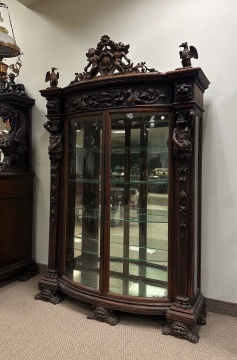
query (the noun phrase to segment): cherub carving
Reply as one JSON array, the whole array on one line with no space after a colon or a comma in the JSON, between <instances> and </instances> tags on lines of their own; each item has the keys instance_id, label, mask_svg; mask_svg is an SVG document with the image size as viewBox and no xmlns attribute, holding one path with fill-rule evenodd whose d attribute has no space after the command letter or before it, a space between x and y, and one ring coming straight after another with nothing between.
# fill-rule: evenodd
<instances>
[{"instance_id":1,"label":"cherub carving","mask_svg":"<svg viewBox=\"0 0 237 360\"><path fill-rule=\"evenodd\" d=\"M86 54L88 62L87 66L84 69L85 72L88 73L88 68L91 66L89 73L91 77L96 76L98 72L98 67L100 58L99 57L96 52L96 49L92 48L90 48Z\"/></svg>"},{"instance_id":2,"label":"cherub carving","mask_svg":"<svg viewBox=\"0 0 237 360\"><path fill-rule=\"evenodd\" d=\"M124 68L125 70L126 66L129 66L131 62L130 59L127 58L126 54L128 53L129 45L126 45L126 46L121 42L120 42L115 46L114 59L114 67L120 72L124 72ZM127 61L128 65L127 65L124 63L122 61L123 58Z\"/></svg>"}]
</instances>

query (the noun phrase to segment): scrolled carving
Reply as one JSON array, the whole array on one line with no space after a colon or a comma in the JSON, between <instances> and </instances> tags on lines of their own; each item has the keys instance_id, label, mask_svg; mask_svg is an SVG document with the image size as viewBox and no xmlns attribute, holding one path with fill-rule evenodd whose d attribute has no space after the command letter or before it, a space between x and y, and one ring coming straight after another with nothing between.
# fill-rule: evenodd
<instances>
[{"instance_id":1,"label":"scrolled carving","mask_svg":"<svg viewBox=\"0 0 237 360\"><path fill-rule=\"evenodd\" d=\"M103 35L101 39L96 48L91 47L86 54L88 63L85 67L83 73L75 73L75 79L69 84L73 84L79 81L90 79L94 77L99 74L104 75L108 75L113 73L116 71L119 73L144 72L153 72L157 71L153 68L148 68L144 62L138 63L135 67L127 56L130 45L126 45L121 42L116 43L107 35Z\"/></svg>"},{"instance_id":2,"label":"scrolled carving","mask_svg":"<svg viewBox=\"0 0 237 360\"><path fill-rule=\"evenodd\" d=\"M66 103L65 110L67 113L82 110L96 109L109 107L120 106L129 106L141 104L152 104L161 102L167 97L158 89L152 89L146 89L141 91L130 89L122 91L103 91L99 93L86 94L68 99Z\"/></svg>"},{"instance_id":3,"label":"scrolled carving","mask_svg":"<svg viewBox=\"0 0 237 360\"><path fill-rule=\"evenodd\" d=\"M174 147L174 152L176 159L183 162L189 160L192 156L193 147L191 135L193 125L194 111L193 109L189 110L185 110L177 111L176 114L176 126L173 132L172 141L173 139Z\"/></svg>"},{"instance_id":4,"label":"scrolled carving","mask_svg":"<svg viewBox=\"0 0 237 360\"><path fill-rule=\"evenodd\" d=\"M179 182L181 182L182 183L187 181L187 172L188 168L186 167L178 167L177 170L178 174L178 178Z\"/></svg>"}]
</instances>

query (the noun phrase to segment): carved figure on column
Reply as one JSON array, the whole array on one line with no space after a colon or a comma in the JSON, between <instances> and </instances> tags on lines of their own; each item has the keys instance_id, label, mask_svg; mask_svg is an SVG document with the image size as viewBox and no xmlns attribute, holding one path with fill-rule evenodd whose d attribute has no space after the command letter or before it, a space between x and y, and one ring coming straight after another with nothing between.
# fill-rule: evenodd
<instances>
[{"instance_id":1,"label":"carved figure on column","mask_svg":"<svg viewBox=\"0 0 237 360\"><path fill-rule=\"evenodd\" d=\"M178 111L176 114L176 126L173 132L172 141L173 139L174 145L174 153L177 159L177 160L184 161L189 160L192 156L193 144L192 146L191 134L193 123L194 111L192 110L187 111Z\"/></svg>"},{"instance_id":2,"label":"carved figure on column","mask_svg":"<svg viewBox=\"0 0 237 360\"><path fill-rule=\"evenodd\" d=\"M50 133L50 143L48 149L48 151L49 157L51 161L55 161L59 160L62 156L63 152L62 137L60 130L61 126L59 121L54 121L48 120L44 125L45 129Z\"/></svg>"}]
</instances>

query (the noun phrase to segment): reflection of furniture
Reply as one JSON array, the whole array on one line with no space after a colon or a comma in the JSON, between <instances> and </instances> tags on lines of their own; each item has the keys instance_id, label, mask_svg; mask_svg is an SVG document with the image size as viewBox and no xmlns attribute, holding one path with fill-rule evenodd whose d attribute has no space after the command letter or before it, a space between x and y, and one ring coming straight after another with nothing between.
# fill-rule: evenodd
<instances>
[{"instance_id":1,"label":"reflection of furniture","mask_svg":"<svg viewBox=\"0 0 237 360\"><path fill-rule=\"evenodd\" d=\"M55 303L61 301L60 292L95 305L94 312L90 317L113 324L118 321L112 310L116 310L153 315L166 315L170 325L164 329L164 334L170 334L196 342L199 337L191 329L196 322L205 322L205 302L200 290L200 204L202 104L203 94L209 82L200 68L180 69L166 73L150 72L140 64L135 67L130 63L126 66L120 62L123 72L109 76L112 69L118 69L118 64L113 64L115 58L102 50L107 44L113 54L114 44L105 35L97 48L87 53L89 64L93 64L91 71L80 75L81 81L74 80L68 87L42 90L41 94L47 99L48 118L57 130L50 130L50 140L64 138L55 152L51 145L51 206L48 273L39 283L40 292L36 298ZM168 179L150 178L153 169L159 168L161 163L168 172ZM80 222L75 220L78 204L76 200L77 189L80 189ZM120 55L127 53L128 47L119 42L116 48ZM184 83L190 92L180 96ZM110 225L116 211L116 227ZM136 189L135 200L131 203L131 195ZM165 189L160 189L160 181L165 181ZM100 71L104 76L94 77ZM118 51L125 46L123 54Z\"/></svg>"},{"instance_id":2,"label":"reflection of furniture","mask_svg":"<svg viewBox=\"0 0 237 360\"><path fill-rule=\"evenodd\" d=\"M8 131L0 135L0 147L2 154L0 165L0 265L0 281L12 275L19 274L21 280L26 280L35 274L35 267L32 258L32 220L33 198L33 174L31 168L31 109L34 104L34 100L29 98L24 94L9 93L0 93L0 116L3 124L7 124Z\"/></svg>"},{"instance_id":3,"label":"reflection of furniture","mask_svg":"<svg viewBox=\"0 0 237 360\"><path fill-rule=\"evenodd\" d=\"M116 226L116 215L118 211L119 209L120 211L120 217L121 217L124 210L124 200L125 202L124 188L115 187L111 187L110 191L111 201L110 199L111 207L111 226ZM129 197L129 201L130 205L135 206L135 204L133 200L132 201L132 196L134 196L137 192L137 190L133 188L128 189L130 193ZM119 223L121 223L121 218L118 219Z\"/></svg>"}]
</instances>

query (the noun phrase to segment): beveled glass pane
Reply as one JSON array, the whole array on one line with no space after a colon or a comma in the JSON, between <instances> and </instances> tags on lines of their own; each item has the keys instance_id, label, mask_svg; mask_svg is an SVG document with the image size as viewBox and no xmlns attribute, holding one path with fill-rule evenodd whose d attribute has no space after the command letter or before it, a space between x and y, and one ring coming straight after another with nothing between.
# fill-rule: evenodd
<instances>
[{"instance_id":1,"label":"beveled glass pane","mask_svg":"<svg viewBox=\"0 0 237 360\"><path fill-rule=\"evenodd\" d=\"M100 228L101 206L101 135L102 123L101 116L85 116L75 120L71 120L68 125L68 142L68 183L67 202L68 206L67 211L68 220L66 239L67 248L66 259L66 275L72 280L83 285L99 290L100 247Z\"/></svg>"},{"instance_id":2,"label":"beveled glass pane","mask_svg":"<svg viewBox=\"0 0 237 360\"><path fill-rule=\"evenodd\" d=\"M110 198L111 202L110 211L110 276L109 291L113 293L136 296L151 297L167 297L168 240L168 113L135 113L113 114L111 132L111 179Z\"/></svg>"}]
</instances>

